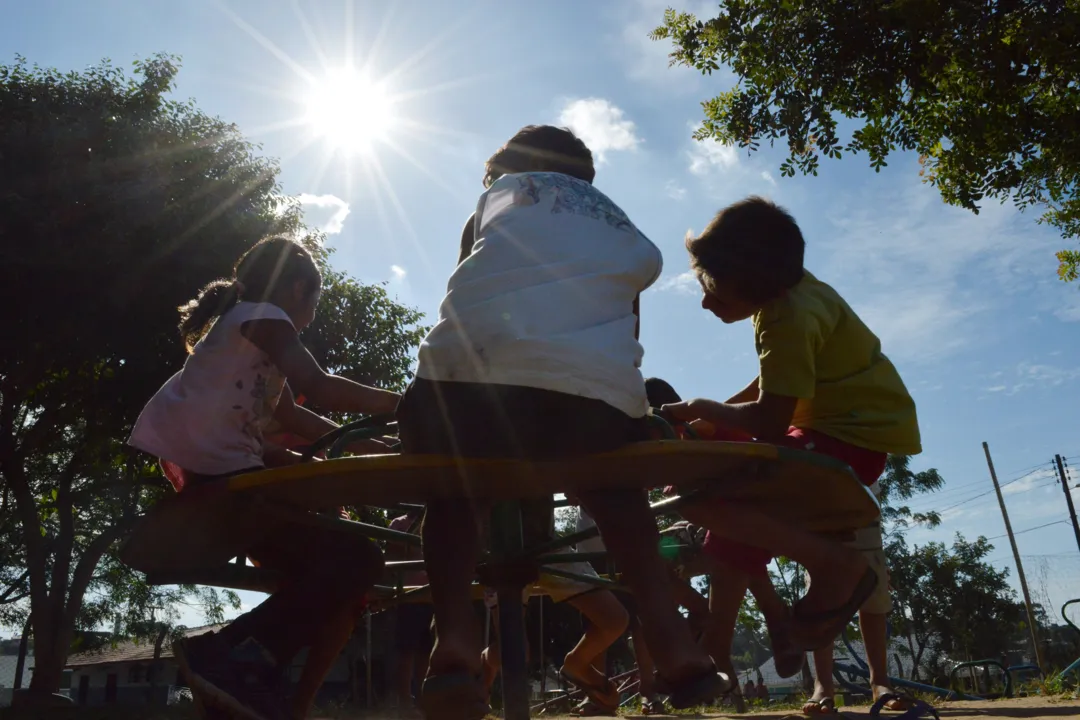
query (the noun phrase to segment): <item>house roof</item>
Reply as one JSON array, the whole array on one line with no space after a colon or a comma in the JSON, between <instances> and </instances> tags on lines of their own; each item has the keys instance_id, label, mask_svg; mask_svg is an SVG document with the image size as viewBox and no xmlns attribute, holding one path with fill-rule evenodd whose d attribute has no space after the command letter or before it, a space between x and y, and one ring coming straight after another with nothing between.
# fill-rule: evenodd
<instances>
[{"instance_id":1,"label":"house roof","mask_svg":"<svg viewBox=\"0 0 1080 720\"><path fill-rule=\"evenodd\" d=\"M147 640L122 640L113 645L109 645L91 650L70 655L65 668L73 668L120 663L151 662L154 658L154 643ZM190 637L214 630L224 626L218 625L184 629L184 637ZM164 642L158 659L173 658L171 643Z\"/></svg>"}]
</instances>

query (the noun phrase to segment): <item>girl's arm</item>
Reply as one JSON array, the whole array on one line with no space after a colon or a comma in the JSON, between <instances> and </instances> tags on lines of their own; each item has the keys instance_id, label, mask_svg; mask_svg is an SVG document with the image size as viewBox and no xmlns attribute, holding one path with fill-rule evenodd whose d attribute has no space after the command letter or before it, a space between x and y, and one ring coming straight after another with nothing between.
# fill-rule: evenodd
<instances>
[{"instance_id":1,"label":"girl's arm","mask_svg":"<svg viewBox=\"0 0 1080 720\"><path fill-rule=\"evenodd\" d=\"M274 417L283 429L308 441L314 441L339 427L336 423L295 403L295 397L290 387L286 383ZM389 452L388 444L377 439L369 439L352 442L344 449L353 454L385 454Z\"/></svg>"},{"instance_id":2,"label":"girl's arm","mask_svg":"<svg viewBox=\"0 0 1080 720\"><path fill-rule=\"evenodd\" d=\"M295 397L288 383L286 383L277 407L274 418L285 430L309 441L313 441L338 428L337 424L295 403Z\"/></svg>"},{"instance_id":3,"label":"girl's arm","mask_svg":"<svg viewBox=\"0 0 1080 720\"><path fill-rule=\"evenodd\" d=\"M242 324L241 331L246 338L262 350L286 377L290 386L309 398L317 406L329 411L351 412L374 415L390 414L395 410L400 396L396 393L365 386L342 377L326 373L302 344L294 327L286 320L251 320Z\"/></svg>"}]
</instances>

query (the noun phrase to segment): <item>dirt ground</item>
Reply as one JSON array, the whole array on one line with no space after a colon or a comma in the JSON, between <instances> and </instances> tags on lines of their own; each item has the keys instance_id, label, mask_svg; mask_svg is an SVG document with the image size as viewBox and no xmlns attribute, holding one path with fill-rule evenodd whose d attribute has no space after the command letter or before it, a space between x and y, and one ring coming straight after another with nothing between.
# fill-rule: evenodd
<instances>
[{"instance_id":1,"label":"dirt ground","mask_svg":"<svg viewBox=\"0 0 1080 720\"><path fill-rule=\"evenodd\" d=\"M1021 718L1027 720L1056 720L1060 718L1080 718L1080 699L1051 699L1040 697L1028 697L993 701L967 702L963 701L947 702L934 706L943 720L973 720L977 718ZM788 710L772 712L757 712L745 715L731 714L685 715L675 716L681 718L753 718L757 720L783 720L789 718L806 719L799 713ZM838 714L840 718L869 718L869 706L842 707ZM899 717L891 713L882 713L880 718Z\"/></svg>"},{"instance_id":2,"label":"dirt ground","mask_svg":"<svg viewBox=\"0 0 1080 720\"><path fill-rule=\"evenodd\" d=\"M1014 718L1026 720L1055 720L1067 718L1080 718L1080 699L1030 697L994 701L966 702L960 701L943 703L935 706L942 720L972 720L984 718ZM56 712L15 714L9 709L0 709L0 720L195 720L196 716L191 707L152 710L131 708L82 708ZM731 713L683 714L668 716L677 720L708 720L724 718L735 720L805 720L805 716L791 710L751 713L742 715ZM398 720L393 716L386 716L377 712L369 714L361 710L334 714L334 720ZM869 717L869 706L847 706L839 709L838 720L862 720ZM556 720L570 720L569 716L538 716ZM886 720L897 715L883 712L881 717ZM625 715L624 718L645 718L639 715Z\"/></svg>"}]
</instances>

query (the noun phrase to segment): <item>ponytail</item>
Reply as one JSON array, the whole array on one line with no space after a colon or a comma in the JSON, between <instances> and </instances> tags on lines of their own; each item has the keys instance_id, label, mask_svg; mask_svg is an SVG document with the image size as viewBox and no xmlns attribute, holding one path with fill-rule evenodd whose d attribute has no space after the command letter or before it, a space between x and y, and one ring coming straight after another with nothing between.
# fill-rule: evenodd
<instances>
[{"instance_id":1,"label":"ponytail","mask_svg":"<svg viewBox=\"0 0 1080 720\"><path fill-rule=\"evenodd\" d=\"M242 299L258 302L270 302L276 288L302 280L312 293L321 286L321 274L312 256L301 244L280 236L262 240L245 253L237 262L231 279L220 279L210 283L201 290L197 297L179 308L181 316L180 332L189 353L208 330L214 320L230 310Z\"/></svg>"},{"instance_id":2,"label":"ponytail","mask_svg":"<svg viewBox=\"0 0 1080 720\"><path fill-rule=\"evenodd\" d=\"M181 316L180 332L188 352L192 352L194 346L205 334L214 320L237 304L242 286L240 282L221 279L212 282L203 288L197 297L179 308Z\"/></svg>"}]
</instances>

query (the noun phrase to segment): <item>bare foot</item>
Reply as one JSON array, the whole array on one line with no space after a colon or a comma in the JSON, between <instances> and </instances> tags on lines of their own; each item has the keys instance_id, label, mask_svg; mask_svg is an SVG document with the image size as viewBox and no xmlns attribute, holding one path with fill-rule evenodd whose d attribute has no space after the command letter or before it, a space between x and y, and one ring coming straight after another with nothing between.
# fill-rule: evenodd
<instances>
[{"instance_id":1,"label":"bare foot","mask_svg":"<svg viewBox=\"0 0 1080 720\"><path fill-rule=\"evenodd\" d=\"M804 704L802 708L802 713L809 716L832 714L836 714L835 702L832 693L824 691L820 686L816 686L814 694Z\"/></svg>"}]
</instances>

